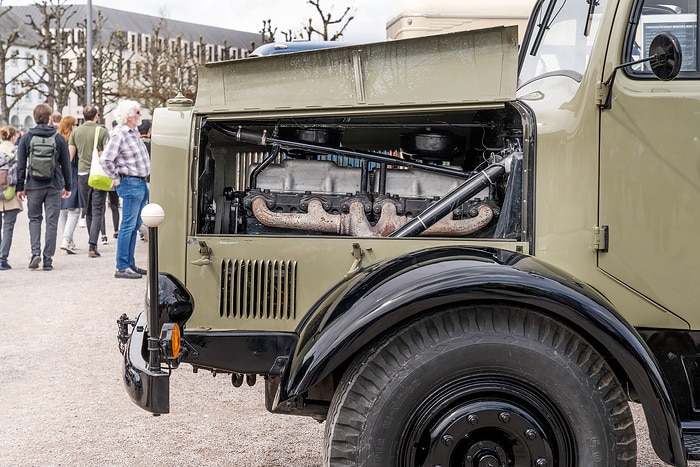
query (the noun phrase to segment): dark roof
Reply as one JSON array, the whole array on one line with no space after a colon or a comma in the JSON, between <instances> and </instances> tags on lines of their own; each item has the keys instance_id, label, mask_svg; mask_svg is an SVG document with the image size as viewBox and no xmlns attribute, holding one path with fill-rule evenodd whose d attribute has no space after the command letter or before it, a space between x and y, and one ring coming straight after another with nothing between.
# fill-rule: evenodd
<instances>
[{"instance_id":1,"label":"dark roof","mask_svg":"<svg viewBox=\"0 0 700 467\"><path fill-rule=\"evenodd\" d=\"M168 30L173 37L180 35L187 41L199 42L200 36L205 44L223 45L225 41L227 46L231 47L248 49L252 42L260 43L260 33L254 33L209 26L170 19L166 18ZM139 14L100 6L93 6L93 20L97 20L98 10L105 19L103 31L106 35L117 30L147 34L151 34L161 18L155 16ZM87 15L87 5L65 5L73 14L65 21L64 28L75 28L80 23L84 21ZM0 7L0 10L7 8L12 8L11 14L18 18L20 23L24 23L28 14L34 17L36 22L40 22L40 11L35 5L24 6ZM2 26L0 30L7 30ZM30 26L24 28L31 30Z\"/></svg>"},{"instance_id":2,"label":"dark roof","mask_svg":"<svg viewBox=\"0 0 700 467\"><path fill-rule=\"evenodd\" d=\"M1 15L0 18L0 31L3 31L3 36L9 32L19 29L20 35L17 40L13 45L18 46L25 46L30 47L36 44L39 40L37 35L33 29L25 24L23 18L19 15L17 13L16 7L2 7L0 10ZM3 12L8 9L10 11Z\"/></svg>"}]
</instances>

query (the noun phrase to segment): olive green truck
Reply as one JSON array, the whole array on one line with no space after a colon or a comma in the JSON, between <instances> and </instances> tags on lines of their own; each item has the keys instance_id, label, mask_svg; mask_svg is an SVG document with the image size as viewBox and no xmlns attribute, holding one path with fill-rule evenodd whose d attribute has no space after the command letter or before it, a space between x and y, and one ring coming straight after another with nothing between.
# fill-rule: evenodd
<instances>
[{"instance_id":1,"label":"olive green truck","mask_svg":"<svg viewBox=\"0 0 700 467\"><path fill-rule=\"evenodd\" d=\"M169 382L180 365L231 376L233 385L264 383L266 408L274 413L310 416L325 423L324 461L325 465L432 466L635 466L636 436L629 400L642 403L655 453L665 462L679 467L700 456L700 280L700 162L700 71L698 59L698 0L538 0L520 46L516 27L507 27L243 59L201 66L196 100L177 97L153 114L151 201L142 214L150 232L148 304L137 318L122 317L118 322L126 391L138 406L157 414L169 412Z\"/></svg>"}]
</instances>

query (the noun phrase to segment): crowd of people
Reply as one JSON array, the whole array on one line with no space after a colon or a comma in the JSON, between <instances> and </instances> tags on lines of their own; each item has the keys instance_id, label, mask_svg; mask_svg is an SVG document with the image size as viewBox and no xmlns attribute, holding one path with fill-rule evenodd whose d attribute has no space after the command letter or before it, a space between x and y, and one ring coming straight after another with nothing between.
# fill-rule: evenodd
<instances>
[{"instance_id":1,"label":"crowd of people","mask_svg":"<svg viewBox=\"0 0 700 467\"><path fill-rule=\"evenodd\" d=\"M80 124L74 116L63 116L46 104L39 104L34 108L33 117L36 125L24 133L9 125L0 128L0 155L7 155L16 165L16 183L13 197L0 197L0 271L13 269L9 262L12 239L18 215L26 206L31 250L28 268L53 271L53 261L56 250L59 223L63 225L59 249L70 255L77 254L79 249L74 242L74 233L77 225L84 225L88 230L87 255L91 258L101 258L97 243L108 244L105 216L107 204L112 214L113 238L117 240L115 278L137 279L145 275L146 271L136 265L134 255L142 224L140 214L149 197L148 179L150 175L150 121L142 119L140 104L126 99L118 103L111 132L99 124L100 116L97 106L88 105L83 108L84 123ZM109 189L94 188L90 175L96 172L106 175ZM43 248L41 238L42 226L45 222Z\"/></svg>"}]
</instances>

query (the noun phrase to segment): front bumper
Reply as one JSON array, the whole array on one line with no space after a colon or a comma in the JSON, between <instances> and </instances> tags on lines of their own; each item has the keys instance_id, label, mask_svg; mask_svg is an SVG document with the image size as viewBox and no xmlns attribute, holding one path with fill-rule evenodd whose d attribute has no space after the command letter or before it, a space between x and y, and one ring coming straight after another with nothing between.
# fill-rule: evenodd
<instances>
[{"instance_id":1,"label":"front bumper","mask_svg":"<svg viewBox=\"0 0 700 467\"><path fill-rule=\"evenodd\" d=\"M126 391L134 402L144 410L157 414L164 414L169 413L169 372L148 370L147 329L147 313L141 313L138 317L128 341L124 354L123 367L123 380Z\"/></svg>"}]
</instances>

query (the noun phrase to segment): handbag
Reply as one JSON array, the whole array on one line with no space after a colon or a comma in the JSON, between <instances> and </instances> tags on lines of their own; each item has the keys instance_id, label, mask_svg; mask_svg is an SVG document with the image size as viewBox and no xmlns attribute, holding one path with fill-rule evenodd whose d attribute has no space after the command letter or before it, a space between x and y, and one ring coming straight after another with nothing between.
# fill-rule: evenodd
<instances>
[{"instance_id":1,"label":"handbag","mask_svg":"<svg viewBox=\"0 0 700 467\"><path fill-rule=\"evenodd\" d=\"M17 162L13 153L7 154L0 152L0 201L9 201L15 196L17 179Z\"/></svg>"},{"instance_id":2,"label":"handbag","mask_svg":"<svg viewBox=\"0 0 700 467\"><path fill-rule=\"evenodd\" d=\"M98 126L95 131L94 146L92 154L90 173L88 179L88 186L98 190L107 191L111 190L112 179L105 173L99 161L100 156L97 147L100 127Z\"/></svg>"}]
</instances>

